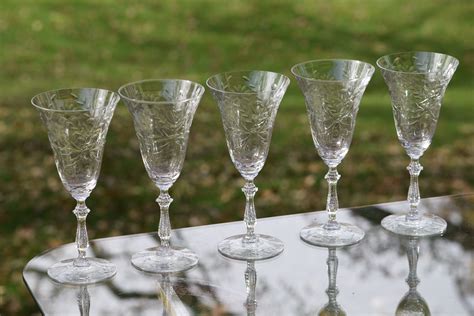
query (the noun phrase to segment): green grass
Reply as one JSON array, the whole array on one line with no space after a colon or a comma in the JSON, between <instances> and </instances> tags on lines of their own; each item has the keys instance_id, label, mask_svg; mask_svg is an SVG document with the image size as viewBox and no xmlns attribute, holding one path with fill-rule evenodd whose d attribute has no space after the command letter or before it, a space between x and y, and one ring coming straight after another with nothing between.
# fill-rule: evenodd
<instances>
[{"instance_id":1,"label":"green grass","mask_svg":"<svg viewBox=\"0 0 474 316\"><path fill-rule=\"evenodd\" d=\"M131 4L127 1L68 1L36 0L23 1L3 0L0 15L0 222L2 229L0 244L0 314L29 314L37 311L21 281L21 270L29 258L49 247L72 241L74 232L73 201L66 193L57 176L47 138L37 114L29 103L30 97L41 91L70 86L97 86L116 90L123 83L146 78L173 77L192 79L203 83L212 73L240 69L261 69L277 71L289 75L290 66L303 60L332 57L359 59L375 64L377 57L387 53L410 50L422 50L444 52L460 58L460 65L446 93L438 128L432 145L422 160L424 167L420 182L423 197L472 191L474 187L474 127L473 122L474 34L471 18L474 13L473 1L289 1L176 1L143 1ZM240 189L242 182L228 156L218 111L210 96L206 94L196 114L191 133L187 157L181 176L171 191L175 201L171 208L173 226L180 227L241 219L244 199ZM405 199L409 179L405 168L409 161L397 141L386 87L378 71L372 79L361 104L353 144L339 170L342 175L339 187L341 207ZM256 200L259 217L294 213L324 208L326 189L323 177L326 169L314 151L301 93L293 81L282 103L277 119L267 163L256 181L259 190ZM155 230L159 217L154 200L157 194L143 168L130 117L123 105L119 105L109 131L100 180L88 203L93 211L88 221L91 238Z\"/></svg>"}]
</instances>

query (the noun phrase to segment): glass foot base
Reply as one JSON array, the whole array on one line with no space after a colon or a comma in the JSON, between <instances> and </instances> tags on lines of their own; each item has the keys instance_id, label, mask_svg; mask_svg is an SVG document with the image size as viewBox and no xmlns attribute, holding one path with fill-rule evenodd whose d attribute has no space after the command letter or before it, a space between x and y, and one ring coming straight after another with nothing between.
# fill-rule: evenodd
<instances>
[{"instance_id":1,"label":"glass foot base","mask_svg":"<svg viewBox=\"0 0 474 316\"><path fill-rule=\"evenodd\" d=\"M170 273L184 271L194 267L198 262L198 256L187 248L176 248L172 247L168 248L159 247L155 247L133 254L131 261L133 266L139 270L150 273Z\"/></svg>"},{"instance_id":2,"label":"glass foot base","mask_svg":"<svg viewBox=\"0 0 474 316\"><path fill-rule=\"evenodd\" d=\"M284 246L283 242L276 238L271 236L258 234L256 236L258 241L250 243L244 241L245 234L228 237L218 244L218 251L223 255L229 258L240 260L259 260L268 259L277 256L284 250Z\"/></svg>"},{"instance_id":3,"label":"glass foot base","mask_svg":"<svg viewBox=\"0 0 474 316\"><path fill-rule=\"evenodd\" d=\"M365 234L363 230L354 225L345 223L339 223L340 228L336 230L328 230L324 227L326 223L316 223L306 227L301 230L300 235L301 239L306 242L312 245L326 247L340 247L347 246L355 244L359 242L364 238Z\"/></svg>"},{"instance_id":4,"label":"glass foot base","mask_svg":"<svg viewBox=\"0 0 474 316\"><path fill-rule=\"evenodd\" d=\"M447 229L447 224L445 220L435 215L422 215L419 221L406 221L406 215L391 215L386 217L382 220L381 225L387 230L396 234L406 236L415 236L419 237L440 235Z\"/></svg>"},{"instance_id":5,"label":"glass foot base","mask_svg":"<svg viewBox=\"0 0 474 316\"><path fill-rule=\"evenodd\" d=\"M47 272L49 277L55 281L64 284L79 285L90 284L100 282L113 277L116 273L116 266L110 262L104 259L87 257L84 261L84 265L78 266L73 264L76 259L69 259L58 262L49 268Z\"/></svg>"}]
</instances>

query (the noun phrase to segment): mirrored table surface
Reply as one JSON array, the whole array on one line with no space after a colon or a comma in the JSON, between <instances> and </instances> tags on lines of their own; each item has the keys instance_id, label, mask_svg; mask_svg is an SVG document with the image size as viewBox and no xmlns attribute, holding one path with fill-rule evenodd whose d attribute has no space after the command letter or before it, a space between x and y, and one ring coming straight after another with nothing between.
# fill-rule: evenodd
<instances>
[{"instance_id":1,"label":"mirrored table surface","mask_svg":"<svg viewBox=\"0 0 474 316\"><path fill-rule=\"evenodd\" d=\"M228 236L244 232L245 228L243 222L237 222L179 229L173 230L172 243L192 249L199 255L199 264L191 270L177 274L152 275L140 272L131 265L130 258L137 251L158 245L159 241L156 233L149 233L92 240L88 255L105 258L117 264L117 275L106 282L84 286L68 286L55 283L47 275L47 267L62 259L76 256L75 244L68 244L45 252L30 260L23 272L24 282L44 315L365 315L448 315L453 316L474 315L474 194L460 195L422 199L421 210L442 216L449 224L444 236L425 238L408 238L395 235L384 230L380 225L381 218L393 213L400 213L407 209L407 202L396 202L339 210L338 220L354 223L365 230L366 235L362 242L350 247L331 249L306 245L299 237L300 229L316 220L326 220L324 211L260 219L256 228L256 232L275 236L285 243L285 251L276 258L263 261L239 261L225 258L217 252L217 243Z\"/></svg>"}]
</instances>

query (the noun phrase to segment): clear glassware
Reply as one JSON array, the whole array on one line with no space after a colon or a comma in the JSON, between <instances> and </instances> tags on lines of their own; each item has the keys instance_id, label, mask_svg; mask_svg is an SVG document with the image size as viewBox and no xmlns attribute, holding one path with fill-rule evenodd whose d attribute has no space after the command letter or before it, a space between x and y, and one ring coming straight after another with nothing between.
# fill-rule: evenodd
<instances>
[{"instance_id":1,"label":"clear glassware","mask_svg":"<svg viewBox=\"0 0 474 316\"><path fill-rule=\"evenodd\" d=\"M410 237L403 240L404 244L405 244L409 266L409 273L406 282L409 286L409 290L402 298L397 307L395 314L396 316L415 315L424 315L428 316L431 315L428 304L417 290L417 286L421 282L417 275L417 266L419 255L419 237Z\"/></svg>"},{"instance_id":2,"label":"clear glassware","mask_svg":"<svg viewBox=\"0 0 474 316\"><path fill-rule=\"evenodd\" d=\"M255 261L247 260L247 267L244 274L247 294L246 300L244 304L245 308L246 308L247 316L253 316L257 315L257 301L256 292L257 276L257 272L255 266Z\"/></svg>"},{"instance_id":3,"label":"clear glassware","mask_svg":"<svg viewBox=\"0 0 474 316\"><path fill-rule=\"evenodd\" d=\"M364 236L364 232L359 228L351 224L337 222L336 217L338 206L338 201L336 185L340 177L337 167L348 152L351 143L360 101L369 82L375 70L373 66L364 62L353 60L328 59L303 62L292 67L292 71L304 95L313 139L317 152L329 169L325 177L329 186L327 204L328 221L324 223L315 223L301 230L300 237L305 241L314 245L330 247L336 247L354 244L360 241Z\"/></svg>"},{"instance_id":4,"label":"clear glassware","mask_svg":"<svg viewBox=\"0 0 474 316\"><path fill-rule=\"evenodd\" d=\"M318 315L323 316L346 316L346 313L337 301L337 295L339 294L339 290L337 286L337 275L338 265L337 248L331 246L328 250L327 264L328 270L328 288L326 289L326 293L328 297L328 302L324 306L319 312Z\"/></svg>"},{"instance_id":5,"label":"clear glassware","mask_svg":"<svg viewBox=\"0 0 474 316\"><path fill-rule=\"evenodd\" d=\"M391 215L382 219L382 226L386 229L397 234L409 236L424 236L437 235L445 231L447 225L444 219L434 215L420 214L418 207L420 196L418 181L418 177L423 168L419 162L420 158L431 143L436 127L444 93L459 63L456 58L443 54L427 52L409 52L393 54L381 57L377 61L389 90L392 101L392 106L397 134L401 144L411 159L408 169L410 176L410 185L408 193L409 210L405 215Z\"/></svg>"},{"instance_id":6,"label":"clear glassware","mask_svg":"<svg viewBox=\"0 0 474 316\"><path fill-rule=\"evenodd\" d=\"M88 291L88 287L85 285L81 285L78 290L76 295L78 306L79 312L81 316L86 316L90 315L90 303L91 305L90 299L90 295Z\"/></svg>"},{"instance_id":7,"label":"clear glassware","mask_svg":"<svg viewBox=\"0 0 474 316\"><path fill-rule=\"evenodd\" d=\"M86 218L90 210L84 203L96 185L100 170L106 136L116 105L120 99L117 93L101 89L89 88L78 88L76 89L65 89L43 92L33 97L31 102L38 109L41 118L47 129L49 139L54 155L55 163L61 180L65 188L77 202L77 206L73 211L77 219L76 243L78 252L78 258L64 260L55 264L48 269L48 275L54 280L60 283L73 284L88 284L98 282L110 278L116 274L116 266L104 259L86 257L89 242L86 227Z\"/></svg>"},{"instance_id":8,"label":"clear glassware","mask_svg":"<svg viewBox=\"0 0 474 316\"><path fill-rule=\"evenodd\" d=\"M153 273L162 273L184 271L196 265L198 261L197 255L186 248L175 247L170 245L171 228L169 216L169 206L173 200L168 192L179 176L184 162L190 129L194 115L205 89L202 85L188 80L168 79L154 79L130 83L120 87L119 92L133 118L134 125L146 171L153 182L160 190L159 196L156 200L160 208L160 218L158 232L160 243L158 247L147 249L133 255L131 261L136 268L143 271Z\"/></svg>"},{"instance_id":9,"label":"clear glassware","mask_svg":"<svg viewBox=\"0 0 474 316\"><path fill-rule=\"evenodd\" d=\"M172 275L169 273L161 273L157 279L158 286L157 295L163 306L163 310L162 315L169 315L190 316L195 314L191 310L190 306L186 305L180 297L175 290L173 286ZM183 289L178 288L178 294L181 289L181 295L182 295Z\"/></svg>"},{"instance_id":10,"label":"clear glassware","mask_svg":"<svg viewBox=\"0 0 474 316\"><path fill-rule=\"evenodd\" d=\"M246 197L246 204L244 216L244 220L247 230L246 234L232 236L219 243L218 248L219 252L225 256L235 259L244 260L259 260L274 257L283 251L284 247L283 243L275 237L255 233L256 219L256 213L254 205L254 198L257 188L254 184L254 180L264 165L268 152L274 123L279 105L285 93L290 81L286 76L277 73L264 71L238 71L218 74L211 77L207 80L207 84L211 91L213 96L219 107L231 160L246 182L242 189Z\"/></svg>"}]
</instances>

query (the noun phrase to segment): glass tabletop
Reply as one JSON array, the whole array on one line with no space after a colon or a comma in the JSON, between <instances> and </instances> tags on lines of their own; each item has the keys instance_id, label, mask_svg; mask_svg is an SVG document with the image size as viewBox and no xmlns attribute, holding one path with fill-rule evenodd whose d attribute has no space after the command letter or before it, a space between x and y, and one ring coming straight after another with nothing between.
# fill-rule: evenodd
<instances>
[{"instance_id":1,"label":"glass tabletop","mask_svg":"<svg viewBox=\"0 0 474 316\"><path fill-rule=\"evenodd\" d=\"M423 199L420 205L421 209L441 216L448 221L448 229L444 236L418 239L397 236L384 230L379 224L382 218L391 213L403 212L407 207L407 202L388 203L340 210L338 219L356 224L365 230L366 236L361 243L350 247L330 249L306 245L299 237L300 230L314 220L326 219L324 211L260 219L255 231L277 237L285 243L285 251L279 256L270 260L250 262L227 259L217 252L217 243L228 236L244 232L244 223L237 222L179 229L173 230L172 243L190 248L199 255L199 263L195 268L179 274L152 275L143 273L132 267L129 259L134 252L158 245L158 234L154 233L105 238L92 241L88 255L105 258L117 264L117 275L107 282L85 286L66 286L55 283L46 274L47 268L58 260L76 256L75 244L68 244L45 252L30 260L23 272L24 281L44 315L346 315L334 312L341 309L348 315L408 315L407 311L430 311L431 315L474 315L474 278L472 210L474 206L474 194ZM467 220L471 216L471 225Z\"/></svg>"}]
</instances>

